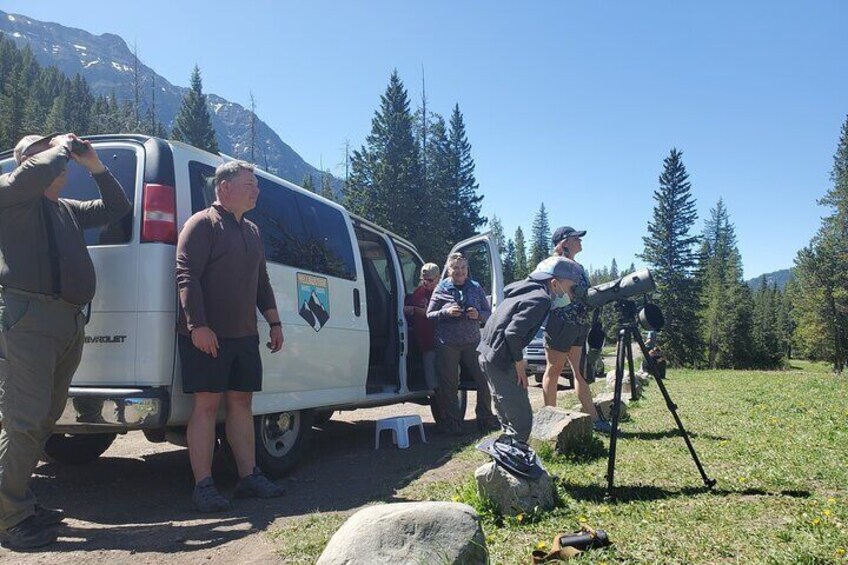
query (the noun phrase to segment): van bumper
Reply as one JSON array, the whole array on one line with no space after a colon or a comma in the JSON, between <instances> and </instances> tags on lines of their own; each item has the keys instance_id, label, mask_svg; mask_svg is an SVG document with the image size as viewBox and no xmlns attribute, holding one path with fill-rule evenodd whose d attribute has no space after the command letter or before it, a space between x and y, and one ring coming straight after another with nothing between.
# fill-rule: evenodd
<instances>
[{"instance_id":1,"label":"van bumper","mask_svg":"<svg viewBox=\"0 0 848 565\"><path fill-rule=\"evenodd\" d=\"M123 432L127 431L164 428L169 415L170 403L170 395L165 387L149 388L115 388L71 387L64 411L56 423L54 432L59 433Z\"/></svg>"}]
</instances>

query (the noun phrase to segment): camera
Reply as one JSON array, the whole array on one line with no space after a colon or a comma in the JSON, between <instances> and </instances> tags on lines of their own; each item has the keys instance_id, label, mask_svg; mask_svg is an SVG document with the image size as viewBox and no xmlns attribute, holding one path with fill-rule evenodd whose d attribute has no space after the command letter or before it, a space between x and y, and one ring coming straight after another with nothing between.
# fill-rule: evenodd
<instances>
[{"instance_id":1,"label":"camera","mask_svg":"<svg viewBox=\"0 0 848 565\"><path fill-rule=\"evenodd\" d=\"M81 156L85 154L88 150L88 146L80 140L76 139L70 139L70 151L77 156Z\"/></svg>"}]
</instances>

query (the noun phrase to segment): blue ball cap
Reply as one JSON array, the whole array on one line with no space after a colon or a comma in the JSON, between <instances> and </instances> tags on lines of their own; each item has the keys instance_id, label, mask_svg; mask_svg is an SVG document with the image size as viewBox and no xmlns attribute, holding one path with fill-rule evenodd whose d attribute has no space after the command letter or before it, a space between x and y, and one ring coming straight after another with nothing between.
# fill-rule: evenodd
<instances>
[{"instance_id":1,"label":"blue ball cap","mask_svg":"<svg viewBox=\"0 0 848 565\"><path fill-rule=\"evenodd\" d=\"M557 256L553 256L541 261L533 272L528 276L532 279L539 281L546 281L554 278L567 279L579 283L581 279L581 268L578 263L565 257Z\"/></svg>"}]
</instances>

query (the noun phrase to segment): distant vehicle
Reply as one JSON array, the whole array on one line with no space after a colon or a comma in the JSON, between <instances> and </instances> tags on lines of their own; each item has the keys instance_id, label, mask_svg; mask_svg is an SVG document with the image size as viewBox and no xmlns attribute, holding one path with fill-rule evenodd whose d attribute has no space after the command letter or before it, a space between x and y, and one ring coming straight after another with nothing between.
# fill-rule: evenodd
<instances>
[{"instance_id":1,"label":"distant vehicle","mask_svg":"<svg viewBox=\"0 0 848 565\"><path fill-rule=\"evenodd\" d=\"M528 375L532 375L537 383L541 383L546 367L546 363L544 343L544 325L539 330L534 338L524 350L524 356L526 371ZM560 377L567 380L566 389L573 389L573 376L570 364L566 362L562 371ZM595 367L594 376L603 375L605 370L602 362L600 359ZM586 364L586 349L584 348L583 355L581 359L581 363Z\"/></svg>"}]
</instances>

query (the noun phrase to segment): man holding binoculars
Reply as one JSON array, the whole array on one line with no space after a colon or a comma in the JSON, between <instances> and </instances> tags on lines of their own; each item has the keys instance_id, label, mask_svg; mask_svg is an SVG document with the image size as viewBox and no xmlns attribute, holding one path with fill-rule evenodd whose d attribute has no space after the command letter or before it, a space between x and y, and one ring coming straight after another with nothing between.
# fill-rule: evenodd
<instances>
[{"instance_id":1,"label":"man holding binoculars","mask_svg":"<svg viewBox=\"0 0 848 565\"><path fill-rule=\"evenodd\" d=\"M83 234L84 229L112 224L128 213L131 207L122 187L103 164L89 143L70 133L45 136L32 135L22 138L13 151L17 168L0 177L0 416L2 423L0 434L0 541L13 548L28 548L46 545L56 540L56 534L50 527L63 520L63 512L39 506L29 486L30 479L55 422L64 410L69 386L80 361L84 339L84 307L95 295L95 272ZM67 200L59 197L67 179L67 166L71 159L90 172L100 190L101 198L87 201Z\"/></svg>"}]
</instances>

